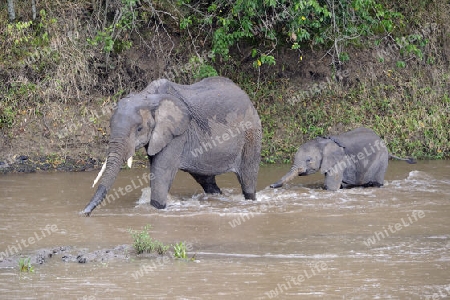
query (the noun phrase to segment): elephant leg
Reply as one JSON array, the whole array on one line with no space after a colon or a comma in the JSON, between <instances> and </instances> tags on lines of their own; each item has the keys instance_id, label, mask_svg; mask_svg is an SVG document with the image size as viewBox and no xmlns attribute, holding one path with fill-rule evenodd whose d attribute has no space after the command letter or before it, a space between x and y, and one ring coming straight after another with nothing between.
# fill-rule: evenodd
<instances>
[{"instance_id":1,"label":"elephant leg","mask_svg":"<svg viewBox=\"0 0 450 300\"><path fill-rule=\"evenodd\" d=\"M363 187L379 187L383 186L384 182L384 176L386 169L385 167L380 165L379 167L378 165L375 171L369 169L368 175L364 177L364 182Z\"/></svg>"},{"instance_id":2,"label":"elephant leg","mask_svg":"<svg viewBox=\"0 0 450 300\"><path fill-rule=\"evenodd\" d=\"M216 183L215 176L211 175L212 176L207 175L203 175L192 173L189 174L201 185L204 190L205 193L212 194L216 193L220 194L222 193L220 189L217 185Z\"/></svg>"},{"instance_id":3,"label":"elephant leg","mask_svg":"<svg viewBox=\"0 0 450 300\"><path fill-rule=\"evenodd\" d=\"M380 187L384 185L382 184L381 184L378 182L373 182L371 181L363 185L363 187Z\"/></svg>"},{"instance_id":4,"label":"elephant leg","mask_svg":"<svg viewBox=\"0 0 450 300\"><path fill-rule=\"evenodd\" d=\"M258 173L259 169L260 159L261 145L258 141L260 140L261 134L261 130L250 129L246 131L246 141L243 150L240 164L239 169L236 173L239 182L242 188L242 191L245 199L252 200L256 200L256 186Z\"/></svg>"},{"instance_id":5,"label":"elephant leg","mask_svg":"<svg viewBox=\"0 0 450 300\"><path fill-rule=\"evenodd\" d=\"M256 180L250 177L249 175L244 173L245 174L236 173L236 175L240 184L241 185L243 194L245 199L250 200L256 200L256 192L255 190Z\"/></svg>"},{"instance_id":6,"label":"elephant leg","mask_svg":"<svg viewBox=\"0 0 450 300\"><path fill-rule=\"evenodd\" d=\"M325 183L324 185L326 190L334 191L338 190L341 186L343 178L343 172L341 171L337 172L330 172L332 173L327 172L325 175Z\"/></svg>"},{"instance_id":7,"label":"elephant leg","mask_svg":"<svg viewBox=\"0 0 450 300\"><path fill-rule=\"evenodd\" d=\"M151 167L151 171L153 175L150 185L151 187L151 199L150 204L158 209L162 209L166 208L166 202L169 190L171 186L177 171L176 167L161 166L157 163L157 160L152 160L155 162Z\"/></svg>"},{"instance_id":8,"label":"elephant leg","mask_svg":"<svg viewBox=\"0 0 450 300\"><path fill-rule=\"evenodd\" d=\"M384 178L388 163L387 158L383 158L378 162L376 162L370 166L370 167L366 172L363 181L364 182L363 186L368 187L379 187L383 186L384 182Z\"/></svg>"},{"instance_id":9,"label":"elephant leg","mask_svg":"<svg viewBox=\"0 0 450 300\"><path fill-rule=\"evenodd\" d=\"M151 188L151 199L150 204L159 209L164 209L166 205L167 196L175 176L179 168L184 141L181 139L174 139L169 145L160 152L151 158L151 163L150 167L151 171L151 180L150 184Z\"/></svg>"}]
</instances>

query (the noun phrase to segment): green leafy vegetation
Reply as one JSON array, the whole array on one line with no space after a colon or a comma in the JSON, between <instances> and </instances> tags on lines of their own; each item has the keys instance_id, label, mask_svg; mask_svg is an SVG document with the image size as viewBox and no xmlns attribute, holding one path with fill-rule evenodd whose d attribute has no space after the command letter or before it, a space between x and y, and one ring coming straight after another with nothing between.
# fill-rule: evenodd
<instances>
[{"instance_id":1,"label":"green leafy vegetation","mask_svg":"<svg viewBox=\"0 0 450 300\"><path fill-rule=\"evenodd\" d=\"M283 0L279 1L263 0L237 1L231 2L213 1L208 5L198 2L187 0L179 0L178 5L185 10L180 23L180 28L186 30L193 27L208 28L203 34L212 36L212 53L221 57L227 61L230 57L230 50L237 44L241 42L247 42L255 47L251 50L251 55L255 60L253 64L257 68L264 64L275 65L275 58L271 53L280 46L290 47L302 53L303 49L314 46L331 48L329 52L337 62L349 60L349 53L343 52L343 48L361 37L370 36L381 33L388 34L392 32L397 22L403 18L402 14L388 9L382 4L373 0L339 1L298 0L294 1Z\"/></svg>"},{"instance_id":2,"label":"green leafy vegetation","mask_svg":"<svg viewBox=\"0 0 450 300\"><path fill-rule=\"evenodd\" d=\"M190 258L188 256L187 251L187 247L185 243L183 242L179 242L173 246L174 252L174 257L178 259L189 260L195 260L195 255Z\"/></svg>"},{"instance_id":3,"label":"green leafy vegetation","mask_svg":"<svg viewBox=\"0 0 450 300\"><path fill-rule=\"evenodd\" d=\"M120 53L131 48L132 46L132 42L130 38L130 32L135 26L136 19L139 18L139 12L135 10L139 2L138 0L121 0L119 8L116 12L113 21L109 24L103 24L104 28L100 31L99 30L93 39L89 38L87 40L88 43L94 46L101 45L103 50L107 55L111 52Z\"/></svg>"},{"instance_id":4,"label":"green leafy vegetation","mask_svg":"<svg viewBox=\"0 0 450 300\"><path fill-rule=\"evenodd\" d=\"M201 79L214 76L218 76L218 74L214 67L206 63L205 60L197 57L194 57L189 60L190 64L194 67L192 69L193 77L197 79Z\"/></svg>"},{"instance_id":5,"label":"green leafy vegetation","mask_svg":"<svg viewBox=\"0 0 450 300\"><path fill-rule=\"evenodd\" d=\"M161 242L150 237L149 232L148 232L152 225L145 225L142 231L136 231L129 228L129 232L133 239L133 246L137 253L138 254L155 252L163 256L168 250L170 246L165 245Z\"/></svg>"},{"instance_id":6,"label":"green leafy vegetation","mask_svg":"<svg viewBox=\"0 0 450 300\"><path fill-rule=\"evenodd\" d=\"M55 61L54 50L50 46L49 30L56 24L56 18L48 18L47 13L43 8L39 14L41 18L37 21L21 21L11 24L7 24L6 29L3 33L3 37L8 47L4 47L6 51L1 54L0 55L1 60L9 63L9 66L14 67L18 65L27 65L37 70L44 67L43 65L45 65Z\"/></svg>"},{"instance_id":7,"label":"green leafy vegetation","mask_svg":"<svg viewBox=\"0 0 450 300\"><path fill-rule=\"evenodd\" d=\"M137 254L148 253L156 253L160 255L165 255L170 248L171 247L161 242L150 237L149 231L152 225L148 224L144 226L142 231L138 231L130 229L128 230L133 240L133 246ZM184 242L179 242L172 246L174 251L174 256L176 259L191 260L195 260L195 255L189 259L187 252L188 248Z\"/></svg>"},{"instance_id":8,"label":"green leafy vegetation","mask_svg":"<svg viewBox=\"0 0 450 300\"><path fill-rule=\"evenodd\" d=\"M174 245L174 256L175 258L186 259L187 257L186 247L184 243L183 242L179 242L179 243Z\"/></svg>"},{"instance_id":9,"label":"green leafy vegetation","mask_svg":"<svg viewBox=\"0 0 450 300\"><path fill-rule=\"evenodd\" d=\"M33 273L34 271L34 269L32 265L31 264L31 259L29 258L20 258L18 262L19 270L21 272Z\"/></svg>"},{"instance_id":10,"label":"green leafy vegetation","mask_svg":"<svg viewBox=\"0 0 450 300\"><path fill-rule=\"evenodd\" d=\"M31 73L44 73L52 69L53 65L58 62L58 57L55 51L51 48L49 36L49 30L53 27L56 22L56 18L48 18L46 11L43 9L39 12L40 19L35 21L20 21L5 25L6 29L0 33L0 36L4 42L0 56L0 65L15 70L22 68L25 66L31 70ZM18 80L14 81L9 84L5 81L0 81L0 90L2 101L0 101L0 129L4 126L11 128L17 115L27 106L28 102L32 102L37 101L35 93L38 85L22 77Z\"/></svg>"}]
</instances>

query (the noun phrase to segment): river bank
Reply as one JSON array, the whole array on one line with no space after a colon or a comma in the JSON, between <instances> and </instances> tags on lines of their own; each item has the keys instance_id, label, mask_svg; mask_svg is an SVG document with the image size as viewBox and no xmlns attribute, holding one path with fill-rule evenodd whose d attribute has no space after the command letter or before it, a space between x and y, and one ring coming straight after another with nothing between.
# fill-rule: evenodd
<instances>
[{"instance_id":1,"label":"river bank","mask_svg":"<svg viewBox=\"0 0 450 300\"><path fill-rule=\"evenodd\" d=\"M6 9L0 12L0 24L8 29L0 33L2 40L0 60L0 173L59 170L66 171L81 171L99 167L98 163L106 157L109 134L109 121L115 103L130 92L141 91L152 81L166 76L178 83L190 84L210 75L219 75L230 78L248 93L261 118L263 134L261 159L263 163L290 163L292 156L301 144L315 137L341 133L361 126L370 127L383 138L391 152L400 156L410 156L420 159L450 159L450 23L447 18L450 7L442 3L410 3L417 6L410 10L394 3L389 9L402 11L408 26L398 27L397 37L383 31L371 36L360 36L345 46L345 59L338 58L325 47L303 45L300 50L281 45L272 51L276 64L256 64L252 56L254 41L242 42L231 48L229 58L213 57L208 39L201 52L195 45L191 35L180 29L179 20L165 20L163 31L155 20L123 37L129 46L104 53L93 41L96 30L92 24L105 27L92 11L99 13L115 12L112 7L91 7L89 3L75 2L68 11L65 5L43 0L40 5L41 14L32 23L26 4L18 4L16 10L21 19L11 25L8 21ZM147 9L145 5L135 9L141 13ZM420 22L426 14L426 22Z\"/></svg>"}]
</instances>

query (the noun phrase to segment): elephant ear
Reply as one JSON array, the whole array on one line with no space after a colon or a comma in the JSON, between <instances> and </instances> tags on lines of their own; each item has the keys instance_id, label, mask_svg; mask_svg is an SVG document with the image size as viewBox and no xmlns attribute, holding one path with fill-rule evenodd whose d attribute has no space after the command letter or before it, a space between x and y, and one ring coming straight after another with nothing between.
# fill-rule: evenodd
<instances>
[{"instance_id":1,"label":"elephant ear","mask_svg":"<svg viewBox=\"0 0 450 300\"><path fill-rule=\"evenodd\" d=\"M159 79L152 82L147 86L143 92L149 94L155 94L162 93L158 90L163 86L170 82L166 79Z\"/></svg>"},{"instance_id":2,"label":"elephant ear","mask_svg":"<svg viewBox=\"0 0 450 300\"><path fill-rule=\"evenodd\" d=\"M183 134L188 128L190 121L190 116L186 105L180 100L171 96L168 95L164 96L155 110L155 126L151 135L147 151L150 156L152 156L159 152L176 136Z\"/></svg>"},{"instance_id":3,"label":"elephant ear","mask_svg":"<svg viewBox=\"0 0 450 300\"><path fill-rule=\"evenodd\" d=\"M325 145L323 149L323 156L321 165L320 170L321 173L324 174L334 167L337 164L344 160L345 156L344 148L338 146L335 142L331 141L330 141L325 144Z\"/></svg>"}]
</instances>

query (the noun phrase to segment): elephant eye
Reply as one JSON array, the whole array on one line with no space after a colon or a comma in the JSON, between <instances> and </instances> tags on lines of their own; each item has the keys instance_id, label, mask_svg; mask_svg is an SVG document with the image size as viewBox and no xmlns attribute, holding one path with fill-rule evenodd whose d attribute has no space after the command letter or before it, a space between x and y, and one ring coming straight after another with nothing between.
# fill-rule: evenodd
<instances>
[{"instance_id":1,"label":"elephant eye","mask_svg":"<svg viewBox=\"0 0 450 300\"><path fill-rule=\"evenodd\" d=\"M138 132L142 131L143 127L144 126L140 126L137 128L137 132Z\"/></svg>"}]
</instances>

